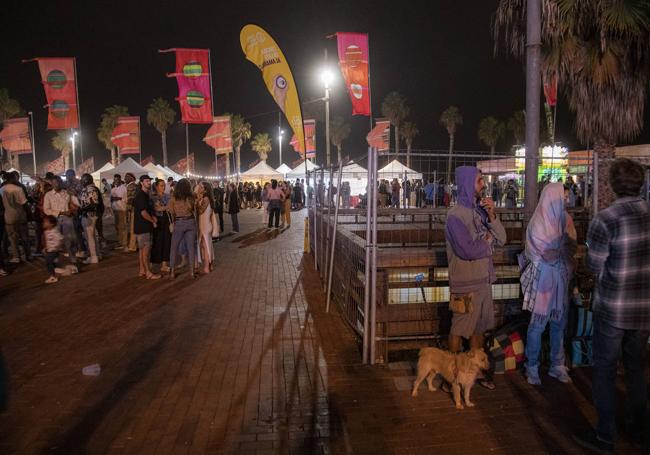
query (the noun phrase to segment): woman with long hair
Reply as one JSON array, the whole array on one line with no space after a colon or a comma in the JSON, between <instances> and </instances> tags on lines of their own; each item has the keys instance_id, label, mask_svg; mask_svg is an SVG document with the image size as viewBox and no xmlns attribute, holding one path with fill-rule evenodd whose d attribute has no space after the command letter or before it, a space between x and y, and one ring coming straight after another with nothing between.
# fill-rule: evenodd
<instances>
[{"instance_id":1,"label":"woman with long hair","mask_svg":"<svg viewBox=\"0 0 650 455\"><path fill-rule=\"evenodd\" d=\"M576 248L576 231L572 218L565 210L566 198L564 187L561 183L549 183L542 191L540 200L528 225L526 233L525 266L520 278L524 295L523 309L531 312L531 318L528 329L526 347L526 379L532 386L541 384L539 373L541 338L546 326L550 324L551 365L548 375L564 383L571 382L565 365L564 342L564 332L567 322L569 301L568 286L573 267L573 258Z\"/></svg>"},{"instance_id":2,"label":"woman with long hair","mask_svg":"<svg viewBox=\"0 0 650 455\"><path fill-rule=\"evenodd\" d=\"M198 184L195 189L196 199L196 211L198 215L199 239L199 255L203 268L202 273L207 274L212 268L214 257L212 242L213 231L215 227L213 224L213 210L214 204L213 191L211 185L207 182L203 181Z\"/></svg>"},{"instance_id":3,"label":"woman with long hair","mask_svg":"<svg viewBox=\"0 0 650 455\"><path fill-rule=\"evenodd\" d=\"M151 199L154 209L154 213L157 219L157 223L153 233L153 241L151 253L151 263L160 266L160 272L163 273L169 272L169 268L171 244L172 235L170 228L171 215L168 211L168 206L170 199L170 194L166 192L166 185L165 181L158 178L152 188Z\"/></svg>"},{"instance_id":4,"label":"woman with long hair","mask_svg":"<svg viewBox=\"0 0 650 455\"><path fill-rule=\"evenodd\" d=\"M194 270L196 247L197 225L195 217L195 200L189 180L183 177L175 186L173 195L168 204L168 210L173 219L174 225L171 242L170 259L170 278L175 279L175 267L180 245L184 243L184 249L188 254L188 264L191 277L194 278Z\"/></svg>"}]
</instances>

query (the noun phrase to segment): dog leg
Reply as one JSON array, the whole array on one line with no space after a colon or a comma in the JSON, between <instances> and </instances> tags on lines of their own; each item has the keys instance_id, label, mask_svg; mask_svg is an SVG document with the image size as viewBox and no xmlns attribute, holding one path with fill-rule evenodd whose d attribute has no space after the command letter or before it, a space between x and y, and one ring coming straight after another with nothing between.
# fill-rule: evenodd
<instances>
[{"instance_id":1,"label":"dog leg","mask_svg":"<svg viewBox=\"0 0 650 455\"><path fill-rule=\"evenodd\" d=\"M433 381L437 373L435 371L431 371L428 375L426 379L428 384L428 390L430 391L434 391L438 390L433 385Z\"/></svg>"},{"instance_id":2,"label":"dog leg","mask_svg":"<svg viewBox=\"0 0 650 455\"><path fill-rule=\"evenodd\" d=\"M455 405L456 409L461 410L465 409L464 408L464 407L461 400L461 389L459 384L457 383L453 383L452 386L453 393Z\"/></svg>"},{"instance_id":3,"label":"dog leg","mask_svg":"<svg viewBox=\"0 0 650 455\"><path fill-rule=\"evenodd\" d=\"M422 381L426 378L429 371L426 371L423 369L418 368L418 374L416 379L414 382L414 384L412 392L412 397L416 397L418 394L418 389Z\"/></svg>"},{"instance_id":4,"label":"dog leg","mask_svg":"<svg viewBox=\"0 0 650 455\"><path fill-rule=\"evenodd\" d=\"M470 399L470 395L471 389L473 384L468 384L463 387L464 399L465 403L467 407L474 407L475 405Z\"/></svg>"}]
</instances>

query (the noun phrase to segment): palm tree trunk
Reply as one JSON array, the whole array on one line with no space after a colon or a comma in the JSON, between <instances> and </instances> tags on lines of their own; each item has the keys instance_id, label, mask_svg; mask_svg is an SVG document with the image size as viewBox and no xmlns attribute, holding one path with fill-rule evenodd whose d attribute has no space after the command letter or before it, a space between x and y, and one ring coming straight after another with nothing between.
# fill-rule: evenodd
<instances>
[{"instance_id":1,"label":"palm tree trunk","mask_svg":"<svg viewBox=\"0 0 650 455\"><path fill-rule=\"evenodd\" d=\"M341 152L341 145L339 144L335 147L337 147L338 161L338 163L340 163L342 159Z\"/></svg>"},{"instance_id":2,"label":"palm tree trunk","mask_svg":"<svg viewBox=\"0 0 650 455\"><path fill-rule=\"evenodd\" d=\"M410 168L411 166L411 144L409 143L407 143L407 162L406 166Z\"/></svg>"},{"instance_id":3,"label":"palm tree trunk","mask_svg":"<svg viewBox=\"0 0 650 455\"><path fill-rule=\"evenodd\" d=\"M64 163L64 168L67 169L65 170L70 169L70 154L68 151L66 154L65 150L63 153L62 151Z\"/></svg>"},{"instance_id":4,"label":"palm tree trunk","mask_svg":"<svg viewBox=\"0 0 650 455\"><path fill-rule=\"evenodd\" d=\"M10 156L12 160L12 167L18 171L21 172L19 159L20 155L16 153L11 153Z\"/></svg>"},{"instance_id":5,"label":"palm tree trunk","mask_svg":"<svg viewBox=\"0 0 650 455\"><path fill-rule=\"evenodd\" d=\"M229 176L231 172L230 171L230 154L228 153L226 154L225 165L225 176Z\"/></svg>"},{"instance_id":6,"label":"palm tree trunk","mask_svg":"<svg viewBox=\"0 0 650 455\"><path fill-rule=\"evenodd\" d=\"M491 158L494 158L495 152L495 145L491 145L490 148L491 146Z\"/></svg>"},{"instance_id":7,"label":"palm tree trunk","mask_svg":"<svg viewBox=\"0 0 650 455\"><path fill-rule=\"evenodd\" d=\"M395 125L395 150L396 156L395 154L395 159L398 159L399 155L399 126L397 125Z\"/></svg>"},{"instance_id":8,"label":"palm tree trunk","mask_svg":"<svg viewBox=\"0 0 650 455\"><path fill-rule=\"evenodd\" d=\"M163 164L164 166L168 166L167 148L166 143L166 130L161 131L162 144L163 160Z\"/></svg>"},{"instance_id":9,"label":"palm tree trunk","mask_svg":"<svg viewBox=\"0 0 650 455\"><path fill-rule=\"evenodd\" d=\"M450 133L449 151L449 155L447 172L446 183L450 183L451 181L451 175L452 159L454 143L454 135Z\"/></svg>"},{"instance_id":10,"label":"palm tree trunk","mask_svg":"<svg viewBox=\"0 0 650 455\"><path fill-rule=\"evenodd\" d=\"M117 156L115 147L114 147L110 149L111 155L111 159L112 165L116 167L118 165L117 160Z\"/></svg>"},{"instance_id":11,"label":"palm tree trunk","mask_svg":"<svg viewBox=\"0 0 650 455\"><path fill-rule=\"evenodd\" d=\"M235 172L238 176L240 174L241 170L241 159L240 152L241 146L238 146L236 149L236 168Z\"/></svg>"},{"instance_id":12,"label":"palm tree trunk","mask_svg":"<svg viewBox=\"0 0 650 455\"><path fill-rule=\"evenodd\" d=\"M608 207L616 198L616 197L610 185L605 182L609 182L609 170L615 158L615 145L611 144L606 141L598 141L594 146L598 161L598 188L592 187L592 191L597 191L598 212Z\"/></svg>"}]
</instances>

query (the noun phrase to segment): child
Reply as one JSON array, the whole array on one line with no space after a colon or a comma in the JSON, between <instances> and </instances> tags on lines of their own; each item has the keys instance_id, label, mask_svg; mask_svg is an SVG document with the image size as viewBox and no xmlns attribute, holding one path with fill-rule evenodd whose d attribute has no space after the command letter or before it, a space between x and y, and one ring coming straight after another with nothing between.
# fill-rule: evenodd
<instances>
[{"instance_id":1,"label":"child","mask_svg":"<svg viewBox=\"0 0 650 455\"><path fill-rule=\"evenodd\" d=\"M55 262L57 261L64 237L62 235L57 227L57 218L51 215L46 215L43 220L44 252L47 270L50 276L45 282L47 284L51 284L57 282L58 280L55 273Z\"/></svg>"}]
</instances>

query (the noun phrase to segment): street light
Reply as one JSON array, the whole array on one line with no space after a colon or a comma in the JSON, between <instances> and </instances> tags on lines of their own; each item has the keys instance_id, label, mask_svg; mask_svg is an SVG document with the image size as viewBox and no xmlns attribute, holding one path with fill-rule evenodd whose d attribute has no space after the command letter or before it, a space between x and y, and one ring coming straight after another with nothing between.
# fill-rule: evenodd
<instances>
[{"instance_id":1,"label":"street light","mask_svg":"<svg viewBox=\"0 0 650 455\"><path fill-rule=\"evenodd\" d=\"M331 71L327 68L322 68L320 76L322 81L324 85L325 91L325 95L324 99L325 103L325 112L326 134L326 165L330 167L330 131L329 108L329 98L330 100L329 92L330 84L333 79L333 75Z\"/></svg>"},{"instance_id":2,"label":"street light","mask_svg":"<svg viewBox=\"0 0 650 455\"><path fill-rule=\"evenodd\" d=\"M71 138L70 136L70 140L72 144L72 152L73 168L76 172L76 164L75 145L75 139L78 134L76 131L74 132L73 132Z\"/></svg>"},{"instance_id":3,"label":"street light","mask_svg":"<svg viewBox=\"0 0 650 455\"><path fill-rule=\"evenodd\" d=\"M278 137L279 147L279 166L282 166L283 162L282 161L282 142L284 133L284 129L283 131L279 126L279 133Z\"/></svg>"}]
</instances>

